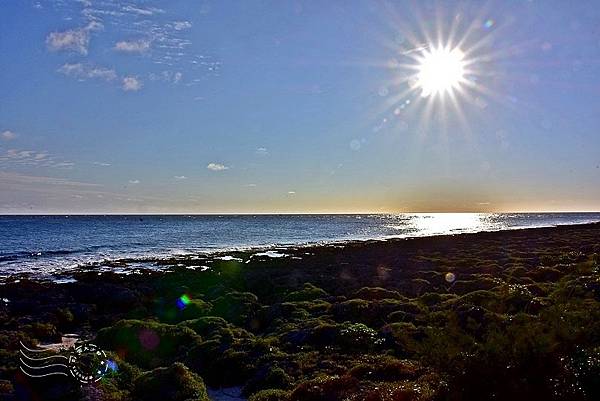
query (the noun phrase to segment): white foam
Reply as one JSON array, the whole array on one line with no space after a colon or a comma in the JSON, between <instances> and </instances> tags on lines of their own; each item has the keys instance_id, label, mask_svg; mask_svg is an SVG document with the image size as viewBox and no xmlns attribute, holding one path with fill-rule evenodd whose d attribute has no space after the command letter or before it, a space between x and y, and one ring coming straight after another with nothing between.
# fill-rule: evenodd
<instances>
[{"instance_id":1,"label":"white foam","mask_svg":"<svg viewBox=\"0 0 600 401\"><path fill-rule=\"evenodd\" d=\"M252 257L257 256L264 256L272 258L280 258L289 256L288 254L282 253L275 251L265 251L267 252L262 252L253 254Z\"/></svg>"}]
</instances>

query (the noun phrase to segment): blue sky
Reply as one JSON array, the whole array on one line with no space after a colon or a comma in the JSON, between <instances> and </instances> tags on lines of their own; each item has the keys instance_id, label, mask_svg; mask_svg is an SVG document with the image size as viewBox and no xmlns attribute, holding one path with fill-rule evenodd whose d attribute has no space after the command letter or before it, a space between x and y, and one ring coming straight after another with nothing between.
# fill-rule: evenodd
<instances>
[{"instance_id":1,"label":"blue sky","mask_svg":"<svg viewBox=\"0 0 600 401\"><path fill-rule=\"evenodd\" d=\"M600 210L600 10L594 2L533 1L483 2L208 1L4 0L0 4L0 213L126 213L325 212ZM457 89L453 105L447 97L424 97L409 79L413 52L451 42L450 29L469 63L468 86Z\"/></svg>"}]
</instances>

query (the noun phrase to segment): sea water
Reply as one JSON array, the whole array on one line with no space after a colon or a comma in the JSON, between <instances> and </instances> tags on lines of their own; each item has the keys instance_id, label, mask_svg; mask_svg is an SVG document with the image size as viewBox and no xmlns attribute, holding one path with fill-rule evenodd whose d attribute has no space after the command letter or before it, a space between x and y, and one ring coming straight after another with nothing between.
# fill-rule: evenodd
<instances>
[{"instance_id":1,"label":"sea water","mask_svg":"<svg viewBox=\"0 0 600 401\"><path fill-rule=\"evenodd\" d=\"M438 213L431 214L246 215L104 215L0 216L0 278L24 272L41 277L69 271L101 262L114 261L125 258L141 261L237 249L286 247L360 240L412 237L550 226L600 221L600 213Z\"/></svg>"}]
</instances>

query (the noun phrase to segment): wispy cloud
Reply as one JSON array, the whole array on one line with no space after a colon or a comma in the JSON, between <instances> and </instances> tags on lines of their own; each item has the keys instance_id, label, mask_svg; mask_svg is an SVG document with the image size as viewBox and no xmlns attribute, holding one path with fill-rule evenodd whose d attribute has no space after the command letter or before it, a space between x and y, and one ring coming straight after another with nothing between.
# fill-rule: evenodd
<instances>
[{"instance_id":1,"label":"wispy cloud","mask_svg":"<svg viewBox=\"0 0 600 401\"><path fill-rule=\"evenodd\" d=\"M229 168L229 167L223 164L219 163L209 163L206 168L212 171L221 171L228 170Z\"/></svg>"},{"instance_id":2,"label":"wispy cloud","mask_svg":"<svg viewBox=\"0 0 600 401\"><path fill-rule=\"evenodd\" d=\"M53 167L66 168L72 168L75 164L76 163L70 162L58 162L53 165Z\"/></svg>"},{"instance_id":3,"label":"wispy cloud","mask_svg":"<svg viewBox=\"0 0 600 401\"><path fill-rule=\"evenodd\" d=\"M8 141L15 139L18 135L14 132L9 130L6 130L1 133L0 132L0 136L3 140Z\"/></svg>"},{"instance_id":4,"label":"wispy cloud","mask_svg":"<svg viewBox=\"0 0 600 401\"><path fill-rule=\"evenodd\" d=\"M110 163L100 162L93 162L93 165L104 167L112 166L111 165Z\"/></svg>"},{"instance_id":5,"label":"wispy cloud","mask_svg":"<svg viewBox=\"0 0 600 401\"><path fill-rule=\"evenodd\" d=\"M165 12L163 9L151 7L140 7L131 5L127 5L122 8L123 11L138 14L144 16L151 16L157 14L161 14Z\"/></svg>"},{"instance_id":6,"label":"wispy cloud","mask_svg":"<svg viewBox=\"0 0 600 401\"><path fill-rule=\"evenodd\" d=\"M0 183L7 184L25 184L48 185L57 186L90 188L102 186L97 184L74 181L67 179L42 176L35 176L20 174L19 173L5 172L0 171Z\"/></svg>"},{"instance_id":7,"label":"wispy cloud","mask_svg":"<svg viewBox=\"0 0 600 401\"><path fill-rule=\"evenodd\" d=\"M173 28L177 31L179 31L189 29L192 27L192 23L188 21L175 21L173 24Z\"/></svg>"},{"instance_id":8,"label":"wispy cloud","mask_svg":"<svg viewBox=\"0 0 600 401\"><path fill-rule=\"evenodd\" d=\"M114 69L90 65L91 64L77 63L66 63L56 71L66 76L71 77L83 82L89 79L96 79L108 82L112 82L118 79L122 90L135 92L141 90L144 86L143 81L136 76L127 76L119 77L117 73ZM172 82L176 82L174 77Z\"/></svg>"},{"instance_id":9,"label":"wispy cloud","mask_svg":"<svg viewBox=\"0 0 600 401\"><path fill-rule=\"evenodd\" d=\"M127 181L131 184L139 184L140 182L140 180L136 179L131 180Z\"/></svg>"},{"instance_id":10,"label":"wispy cloud","mask_svg":"<svg viewBox=\"0 0 600 401\"><path fill-rule=\"evenodd\" d=\"M91 47L90 42L94 33L103 29L112 37L123 38L113 41L111 46L114 51L126 53L147 55L139 62L147 64L146 69L150 80L176 84L183 81L184 75L181 71L185 72L186 86L200 85L206 75L217 75L221 64L210 56L192 51L192 39L189 32L193 25L191 21L170 17L164 1L165 9L151 6L144 0L129 0L125 2L98 0L50 0L48 8L60 13L65 20L74 21L79 20L79 27L63 31L50 32L46 38L46 45L50 51L67 51L93 57L96 47ZM129 78L127 83L123 82L123 90L134 91L141 89L141 81L137 79L139 85ZM87 78L85 72L74 70L72 74L79 73L78 79ZM98 52L105 53L107 49L99 48L107 41L98 41ZM128 71L129 76L141 76L141 71ZM119 78L117 73L117 79L124 79L129 77Z\"/></svg>"},{"instance_id":11,"label":"wispy cloud","mask_svg":"<svg viewBox=\"0 0 600 401\"><path fill-rule=\"evenodd\" d=\"M144 53L150 49L150 40L141 39L140 40L126 41L120 41L115 44L114 49L121 52L132 53Z\"/></svg>"},{"instance_id":12,"label":"wispy cloud","mask_svg":"<svg viewBox=\"0 0 600 401\"><path fill-rule=\"evenodd\" d=\"M296 191L288 191L287 194L290 195L295 195L296 193Z\"/></svg>"},{"instance_id":13,"label":"wispy cloud","mask_svg":"<svg viewBox=\"0 0 600 401\"><path fill-rule=\"evenodd\" d=\"M94 212L98 210L106 210L107 205L113 208L123 207L123 210L132 210L126 204L137 202L139 206L146 206L150 204L159 205L169 204L172 200L156 197L137 195L133 197L127 192L123 193L107 191L102 184L77 181L62 177L40 176L11 172L0 171L0 197L0 212L26 212L33 208L38 211L61 212L69 211ZM71 202L80 202L85 199L84 203L75 204Z\"/></svg>"},{"instance_id":14,"label":"wispy cloud","mask_svg":"<svg viewBox=\"0 0 600 401\"><path fill-rule=\"evenodd\" d=\"M46 39L46 43L49 50L54 51L71 51L79 53L83 55L87 55L91 32L100 30L104 27L100 22L94 21L90 21L85 27L59 32L51 32Z\"/></svg>"},{"instance_id":15,"label":"wispy cloud","mask_svg":"<svg viewBox=\"0 0 600 401\"><path fill-rule=\"evenodd\" d=\"M73 77L83 81L87 79L100 79L106 81L114 81L117 77L115 70L107 68L88 65L89 64L75 63L66 63L60 67L57 71L67 76Z\"/></svg>"},{"instance_id":16,"label":"wispy cloud","mask_svg":"<svg viewBox=\"0 0 600 401\"><path fill-rule=\"evenodd\" d=\"M183 175L179 176L174 176L174 179L177 181L179 181L187 179L187 177Z\"/></svg>"},{"instance_id":17,"label":"wispy cloud","mask_svg":"<svg viewBox=\"0 0 600 401\"><path fill-rule=\"evenodd\" d=\"M183 73L179 72L175 72L167 70L166 70L164 71L163 71L159 74L154 73L150 73L148 77L152 81L162 81L171 83L175 84L179 83L182 79L183 77Z\"/></svg>"},{"instance_id":18,"label":"wispy cloud","mask_svg":"<svg viewBox=\"0 0 600 401\"><path fill-rule=\"evenodd\" d=\"M71 168L76 164L70 161L63 160L51 155L45 151L18 149L9 149L4 153L0 155L0 167L5 167L28 166L39 167L60 168L69 169Z\"/></svg>"},{"instance_id":19,"label":"wispy cloud","mask_svg":"<svg viewBox=\"0 0 600 401\"><path fill-rule=\"evenodd\" d=\"M125 91L139 91L143 86L143 82L136 77L132 76L127 76L122 79L122 89Z\"/></svg>"}]
</instances>

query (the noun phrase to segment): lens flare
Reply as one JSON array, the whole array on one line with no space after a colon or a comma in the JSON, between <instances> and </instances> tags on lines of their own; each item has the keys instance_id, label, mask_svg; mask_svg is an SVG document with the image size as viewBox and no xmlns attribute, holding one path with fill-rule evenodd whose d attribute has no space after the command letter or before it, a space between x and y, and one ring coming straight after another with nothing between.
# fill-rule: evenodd
<instances>
[{"instance_id":1,"label":"lens flare","mask_svg":"<svg viewBox=\"0 0 600 401\"><path fill-rule=\"evenodd\" d=\"M181 310L185 308L190 302L190 299L188 295L184 294L178 298L176 302L177 307Z\"/></svg>"}]
</instances>

